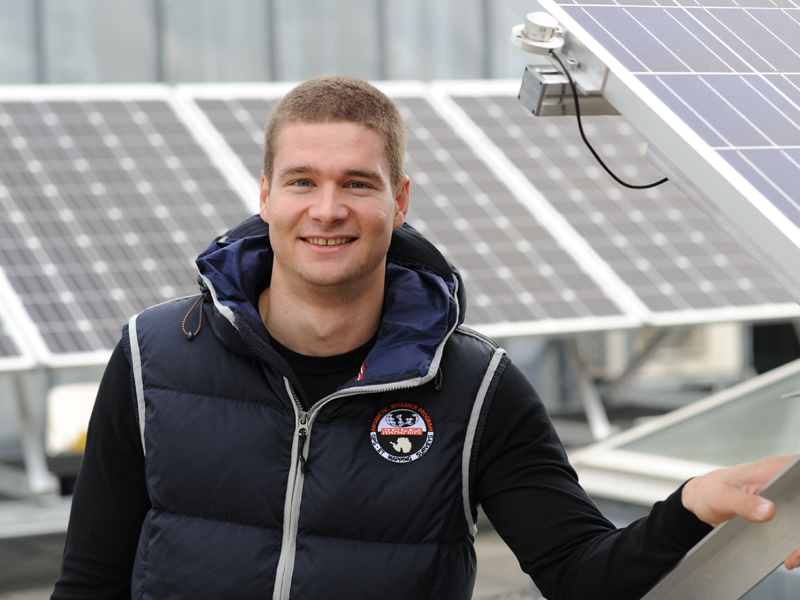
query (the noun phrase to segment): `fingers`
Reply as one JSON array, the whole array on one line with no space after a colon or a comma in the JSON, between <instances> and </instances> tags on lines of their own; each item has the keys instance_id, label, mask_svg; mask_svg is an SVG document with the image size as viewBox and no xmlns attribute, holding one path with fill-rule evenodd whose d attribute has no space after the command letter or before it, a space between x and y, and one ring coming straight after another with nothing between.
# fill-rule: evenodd
<instances>
[{"instance_id":1,"label":"fingers","mask_svg":"<svg viewBox=\"0 0 800 600\"><path fill-rule=\"evenodd\" d=\"M732 487L719 487L716 491L716 498L709 502L706 508L706 513L709 518L713 518L715 524L729 520L736 515L753 522L764 522L772 519L775 513L775 507L772 502L761 497L747 493Z\"/></svg>"},{"instance_id":2,"label":"fingers","mask_svg":"<svg viewBox=\"0 0 800 600\"><path fill-rule=\"evenodd\" d=\"M688 481L684 486L682 498L684 506L704 522L714 525L729 520L737 515L754 522L764 522L773 518L775 511L773 502L756 495L770 479L790 462L795 457L771 457L754 462L714 471Z\"/></svg>"},{"instance_id":3,"label":"fingers","mask_svg":"<svg viewBox=\"0 0 800 600\"><path fill-rule=\"evenodd\" d=\"M752 465L751 475L755 481L759 481L761 486L765 485L768 481L797 457L793 456L771 456L749 464L748 466Z\"/></svg>"},{"instance_id":4,"label":"fingers","mask_svg":"<svg viewBox=\"0 0 800 600\"><path fill-rule=\"evenodd\" d=\"M763 522L771 520L775 514L775 505L771 501L765 500L759 497L748 496L748 501L744 510L739 515L746 519L755 522Z\"/></svg>"},{"instance_id":5,"label":"fingers","mask_svg":"<svg viewBox=\"0 0 800 600\"><path fill-rule=\"evenodd\" d=\"M786 558L784 564L787 569L791 570L800 567L800 547L791 554Z\"/></svg>"}]
</instances>

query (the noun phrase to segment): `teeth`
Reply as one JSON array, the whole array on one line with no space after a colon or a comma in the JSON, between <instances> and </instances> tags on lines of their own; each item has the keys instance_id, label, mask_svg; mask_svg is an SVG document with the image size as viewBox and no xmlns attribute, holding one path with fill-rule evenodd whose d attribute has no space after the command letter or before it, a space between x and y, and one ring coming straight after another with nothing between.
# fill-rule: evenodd
<instances>
[{"instance_id":1,"label":"teeth","mask_svg":"<svg viewBox=\"0 0 800 600\"><path fill-rule=\"evenodd\" d=\"M326 245L337 245L349 242L355 238L337 238L333 239L313 238L306 238L308 242L317 245L325 246Z\"/></svg>"}]
</instances>

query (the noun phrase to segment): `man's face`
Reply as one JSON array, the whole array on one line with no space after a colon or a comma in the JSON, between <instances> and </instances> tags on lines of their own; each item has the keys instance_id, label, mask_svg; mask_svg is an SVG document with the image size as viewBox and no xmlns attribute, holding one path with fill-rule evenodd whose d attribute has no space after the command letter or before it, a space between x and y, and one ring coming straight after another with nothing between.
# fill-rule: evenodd
<instances>
[{"instance_id":1,"label":"man's face","mask_svg":"<svg viewBox=\"0 0 800 600\"><path fill-rule=\"evenodd\" d=\"M392 190L388 163L380 136L362 125L345 122L331 123L296 123L285 126L279 134L271 182L267 182L262 173L261 192L261 216L270 226L270 240L275 254L273 281L278 276L291 285L333 286L356 291L383 284L385 261L393 230L402 224L407 214L409 183L405 177L398 190Z\"/></svg>"}]
</instances>

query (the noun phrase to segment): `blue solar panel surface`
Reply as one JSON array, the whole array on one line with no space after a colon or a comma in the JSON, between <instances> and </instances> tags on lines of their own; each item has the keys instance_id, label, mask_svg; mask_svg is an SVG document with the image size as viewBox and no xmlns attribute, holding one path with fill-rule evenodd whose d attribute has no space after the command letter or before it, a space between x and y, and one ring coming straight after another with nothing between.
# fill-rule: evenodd
<instances>
[{"instance_id":1,"label":"blue solar panel surface","mask_svg":"<svg viewBox=\"0 0 800 600\"><path fill-rule=\"evenodd\" d=\"M790 0L632 0L618 2L575 0L543 0L543 5L556 4L643 84L792 222L800 227L800 7Z\"/></svg>"},{"instance_id":2,"label":"blue solar panel surface","mask_svg":"<svg viewBox=\"0 0 800 600\"><path fill-rule=\"evenodd\" d=\"M57 100L45 101L0 101L0 264L52 353L90 352L113 348L120 336L120 328L132 314L171 297L197 292L192 258L224 230L248 215L245 207L201 149L167 102L159 100Z\"/></svg>"}]
</instances>

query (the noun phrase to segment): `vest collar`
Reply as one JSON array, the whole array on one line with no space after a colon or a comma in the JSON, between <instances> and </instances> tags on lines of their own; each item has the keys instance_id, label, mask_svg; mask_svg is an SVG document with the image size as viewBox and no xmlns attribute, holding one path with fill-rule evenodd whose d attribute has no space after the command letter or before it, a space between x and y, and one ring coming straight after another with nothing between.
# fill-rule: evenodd
<instances>
[{"instance_id":1,"label":"vest collar","mask_svg":"<svg viewBox=\"0 0 800 600\"><path fill-rule=\"evenodd\" d=\"M438 368L444 343L464 318L464 293L460 275L424 237L407 224L394 232L387 260L383 314L376 343L366 359L363 380L348 382L347 387L374 387L402 381L412 385L419 385L433 378ZM208 291L216 309L213 315L218 321L212 328L223 343L235 351L260 357L278 366L285 363L269 347L269 337L256 308L259 284L271 276L273 254L269 241L268 226L256 217L248 220L211 244L196 260L201 288Z\"/></svg>"}]
</instances>

